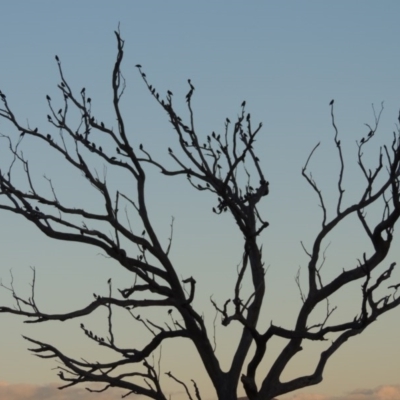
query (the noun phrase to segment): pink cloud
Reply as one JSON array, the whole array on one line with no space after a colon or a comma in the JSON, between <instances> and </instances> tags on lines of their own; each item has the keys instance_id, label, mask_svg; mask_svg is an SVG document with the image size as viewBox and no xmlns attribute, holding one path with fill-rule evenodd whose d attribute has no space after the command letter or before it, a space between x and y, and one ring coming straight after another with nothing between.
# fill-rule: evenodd
<instances>
[{"instance_id":1,"label":"pink cloud","mask_svg":"<svg viewBox=\"0 0 400 400\"><path fill-rule=\"evenodd\" d=\"M348 393L342 395L336 396L317 394L301 393L286 397L281 400L400 400L400 385L383 385L372 389L358 389Z\"/></svg>"},{"instance_id":2,"label":"pink cloud","mask_svg":"<svg viewBox=\"0 0 400 400\"><path fill-rule=\"evenodd\" d=\"M5 382L0 382L0 399L15 400L77 400L75 399L84 400L108 400L114 396L116 398L120 398L122 393L127 393L117 389L110 389L105 392L93 394L83 388L69 388L62 390L58 389L58 384L37 385L31 384L9 384ZM141 396L135 396L131 398L138 398Z\"/></svg>"}]
</instances>

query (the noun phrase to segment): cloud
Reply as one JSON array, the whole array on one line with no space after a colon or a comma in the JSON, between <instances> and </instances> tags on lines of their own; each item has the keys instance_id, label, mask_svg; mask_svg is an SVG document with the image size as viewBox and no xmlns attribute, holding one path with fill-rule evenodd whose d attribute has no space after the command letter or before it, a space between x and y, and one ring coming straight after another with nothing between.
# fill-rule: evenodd
<instances>
[{"instance_id":1,"label":"cloud","mask_svg":"<svg viewBox=\"0 0 400 400\"><path fill-rule=\"evenodd\" d=\"M348 393L342 395L336 396L317 394L301 393L292 395L291 397L285 397L286 400L400 400L400 385L383 385L372 389L358 389Z\"/></svg>"},{"instance_id":2,"label":"cloud","mask_svg":"<svg viewBox=\"0 0 400 400\"><path fill-rule=\"evenodd\" d=\"M82 388L69 388L62 390L58 389L58 384L54 383L45 385L23 384L11 384L4 382L0 382L0 399L15 400L77 400L75 399L84 400L108 400L114 396L116 398L120 398L121 394L126 392L116 389L110 389L105 392L93 394ZM140 398L140 396L136 396L136 398Z\"/></svg>"}]
</instances>

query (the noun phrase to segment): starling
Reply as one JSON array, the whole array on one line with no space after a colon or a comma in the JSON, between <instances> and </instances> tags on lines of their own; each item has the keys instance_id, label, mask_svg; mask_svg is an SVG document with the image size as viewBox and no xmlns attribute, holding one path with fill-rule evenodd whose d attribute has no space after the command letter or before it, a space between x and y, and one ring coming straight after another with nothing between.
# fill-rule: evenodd
<instances>
[{"instance_id":1,"label":"starling","mask_svg":"<svg viewBox=\"0 0 400 400\"><path fill-rule=\"evenodd\" d=\"M46 99L49 101L51 101L51 99L49 95L46 95Z\"/></svg>"},{"instance_id":2,"label":"starling","mask_svg":"<svg viewBox=\"0 0 400 400\"><path fill-rule=\"evenodd\" d=\"M80 93L82 94L80 95L84 95L85 91L85 87L83 87Z\"/></svg>"},{"instance_id":3,"label":"starling","mask_svg":"<svg viewBox=\"0 0 400 400\"><path fill-rule=\"evenodd\" d=\"M243 101L241 105L241 107L245 107L246 103L246 101Z\"/></svg>"},{"instance_id":4,"label":"starling","mask_svg":"<svg viewBox=\"0 0 400 400\"><path fill-rule=\"evenodd\" d=\"M56 54L55 57L55 58L57 62L59 62L59 58Z\"/></svg>"},{"instance_id":5,"label":"starling","mask_svg":"<svg viewBox=\"0 0 400 400\"><path fill-rule=\"evenodd\" d=\"M143 67L139 64L137 64L136 66L137 68L141 68Z\"/></svg>"},{"instance_id":6,"label":"starling","mask_svg":"<svg viewBox=\"0 0 400 400\"><path fill-rule=\"evenodd\" d=\"M36 134L38 132L38 128L35 128L34 131Z\"/></svg>"},{"instance_id":7,"label":"starling","mask_svg":"<svg viewBox=\"0 0 400 400\"><path fill-rule=\"evenodd\" d=\"M334 99L332 99L329 104L331 107L334 103Z\"/></svg>"},{"instance_id":8,"label":"starling","mask_svg":"<svg viewBox=\"0 0 400 400\"><path fill-rule=\"evenodd\" d=\"M91 98L88 98L87 101L89 103L91 103Z\"/></svg>"},{"instance_id":9,"label":"starling","mask_svg":"<svg viewBox=\"0 0 400 400\"><path fill-rule=\"evenodd\" d=\"M46 134L48 135L46 136L48 140L51 140L51 135L50 134Z\"/></svg>"},{"instance_id":10,"label":"starling","mask_svg":"<svg viewBox=\"0 0 400 400\"><path fill-rule=\"evenodd\" d=\"M229 118L226 118L226 122L229 123L230 123L230 122Z\"/></svg>"},{"instance_id":11,"label":"starling","mask_svg":"<svg viewBox=\"0 0 400 400\"><path fill-rule=\"evenodd\" d=\"M141 143L139 146L140 151L141 150L143 150L143 145Z\"/></svg>"},{"instance_id":12,"label":"starling","mask_svg":"<svg viewBox=\"0 0 400 400\"><path fill-rule=\"evenodd\" d=\"M174 94L169 90L168 89L167 93L170 97L171 96Z\"/></svg>"},{"instance_id":13,"label":"starling","mask_svg":"<svg viewBox=\"0 0 400 400\"><path fill-rule=\"evenodd\" d=\"M174 309L169 309L168 312L168 314L171 314L173 310Z\"/></svg>"},{"instance_id":14,"label":"starling","mask_svg":"<svg viewBox=\"0 0 400 400\"><path fill-rule=\"evenodd\" d=\"M172 149L170 148L168 148L169 153L172 153Z\"/></svg>"},{"instance_id":15,"label":"starling","mask_svg":"<svg viewBox=\"0 0 400 400\"><path fill-rule=\"evenodd\" d=\"M105 123L101 122L101 127L104 128L104 124Z\"/></svg>"}]
</instances>

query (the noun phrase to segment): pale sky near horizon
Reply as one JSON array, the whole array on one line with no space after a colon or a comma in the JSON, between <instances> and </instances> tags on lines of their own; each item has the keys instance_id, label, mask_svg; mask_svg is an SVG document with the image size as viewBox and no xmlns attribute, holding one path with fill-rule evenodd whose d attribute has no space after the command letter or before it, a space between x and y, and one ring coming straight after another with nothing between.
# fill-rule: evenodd
<instances>
[{"instance_id":1,"label":"pale sky near horizon","mask_svg":"<svg viewBox=\"0 0 400 400\"><path fill-rule=\"evenodd\" d=\"M235 119L244 99L255 123L264 122L256 147L272 191L260 209L270 225L262 239L267 273L267 295L263 321L267 327L270 321L291 328L299 306L299 294L294 280L299 266L306 267L307 258L300 245L301 239L309 248L320 226L321 216L317 198L301 176L301 170L314 144L322 143L310 167L325 193L332 216L337 186L338 160L333 141L329 102L335 98L335 113L346 160L345 205L360 194L362 181L356 162L356 142L369 132L364 123L373 123L372 103L379 109L382 100L385 106L379 130L367 156L372 168L375 164L380 144L390 144L400 108L399 1L349 1L257 2L117 1L21 2L2 1L0 17L0 89L21 121L48 129L46 94L61 102L57 86L59 79L54 54L61 58L65 75L76 92L84 86L92 99L95 112L110 126L116 125L111 109L110 82L117 47L114 32L119 24L125 43L124 75L127 85L123 108L125 120L136 146L141 143L170 166L167 148L176 146L175 138L164 113L147 92L134 65L141 64L149 80L162 94L171 89L178 109L185 115L185 96L188 90L187 79L191 79L196 89L193 100L197 129L204 137L214 131L222 131L225 118ZM149 205L161 239L167 242L171 217L175 217L172 257L183 279L193 274L199 284L196 305L211 326L214 316L208 300L211 295L221 304L230 296L241 252L241 238L228 216L217 218L210 212L215 199L195 193L184 179L164 179L149 169ZM84 306L92 299L92 293L107 293L106 281L112 275L116 288L124 286L130 277L104 258L97 249L51 241L22 219L0 210L0 277L6 285L12 268L16 287L28 295L32 265L37 271L37 300L47 312L65 311ZM380 318L361 335L350 340L331 359L321 384L281 397L290 400L392 400L400 398L400 380L396 360L400 360L400 310L396 309ZM42 399L59 400L96 398L84 391L55 391L54 382L58 383L54 361L32 357L21 334L59 345L67 354L95 359L98 349L81 334L78 321L35 326L23 324L21 318L0 314L0 400ZM327 253L326 281L340 270L353 267L371 246L352 219L334 235ZM196 377L202 386L204 400L216 398L196 360L192 348L185 343L162 349L163 372L171 370L186 380ZM63 173L56 158L42 153L43 148L33 144L25 149L40 186L44 174L55 179ZM68 201L92 202L94 191L73 177L62 176L58 187ZM358 312L359 286L354 285L334 299L337 318L351 318ZM289 378L311 370L318 354L307 344L287 374ZM227 365L237 330L229 338L220 325L217 331L218 351L222 365ZM129 344L131 337L145 334L134 325L120 326L124 343ZM106 329L105 313L100 312L96 317L83 320L99 331ZM400 235L380 271L394 261L400 262ZM165 384L175 400L183 399L181 388L165 379ZM0 289L0 304L12 304L9 294ZM278 339L271 344L271 358L276 354L282 344ZM7 125L0 119L0 134L9 133ZM399 269L393 273L391 284L400 282ZM103 394L97 398L106 400L120 397Z\"/></svg>"}]
</instances>

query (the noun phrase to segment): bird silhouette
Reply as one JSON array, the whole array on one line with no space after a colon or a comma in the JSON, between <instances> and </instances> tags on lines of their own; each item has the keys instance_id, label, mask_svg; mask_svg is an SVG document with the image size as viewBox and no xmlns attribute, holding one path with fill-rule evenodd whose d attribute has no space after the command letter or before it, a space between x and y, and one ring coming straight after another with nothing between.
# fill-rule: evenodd
<instances>
[{"instance_id":1,"label":"bird silhouette","mask_svg":"<svg viewBox=\"0 0 400 400\"><path fill-rule=\"evenodd\" d=\"M56 54L55 57L55 58L57 62L59 62L59 58Z\"/></svg>"},{"instance_id":2,"label":"bird silhouette","mask_svg":"<svg viewBox=\"0 0 400 400\"><path fill-rule=\"evenodd\" d=\"M51 101L51 99L49 95L46 95L46 99L49 101Z\"/></svg>"},{"instance_id":3,"label":"bird silhouette","mask_svg":"<svg viewBox=\"0 0 400 400\"><path fill-rule=\"evenodd\" d=\"M136 66L137 68L141 68L143 67L139 64L137 64Z\"/></svg>"},{"instance_id":4,"label":"bird silhouette","mask_svg":"<svg viewBox=\"0 0 400 400\"><path fill-rule=\"evenodd\" d=\"M330 106L334 104L334 99L332 99L329 104Z\"/></svg>"}]
</instances>

